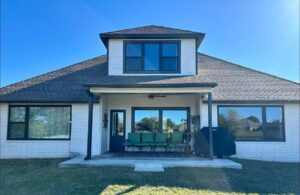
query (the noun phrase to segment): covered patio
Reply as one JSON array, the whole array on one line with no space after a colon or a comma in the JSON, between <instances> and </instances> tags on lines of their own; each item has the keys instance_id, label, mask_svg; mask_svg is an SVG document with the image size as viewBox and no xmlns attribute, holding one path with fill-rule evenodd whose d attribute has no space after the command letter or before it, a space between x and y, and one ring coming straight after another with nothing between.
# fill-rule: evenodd
<instances>
[{"instance_id":1,"label":"covered patio","mask_svg":"<svg viewBox=\"0 0 300 195\"><path fill-rule=\"evenodd\" d=\"M108 152L118 151L122 151L126 152L135 151L153 152L154 150L149 145L148 149L131 150L126 144L129 139L129 134L135 133L141 131L141 140L146 139L142 136L147 134L148 138L152 133L157 138L159 134L166 134L170 137L177 132L184 136L189 135L194 132L196 127L191 122L191 116L200 116L198 128L205 126L209 126L209 139L207 144L209 145L209 157L210 161L214 158L213 154L212 119L212 88L216 85L213 83L193 83L187 84L175 83L173 84L140 84L124 85L120 84L116 85L106 84L86 84L89 89L89 107L88 126L87 149L85 160L92 160ZM142 131L137 129L138 111L149 111L157 113L157 119L155 127L149 132L142 128ZM166 127L165 115L177 112L186 113L186 118L182 119L182 124L179 124L177 129ZM99 103L100 107L100 112L98 117L100 118L100 132L94 131L95 116L94 107ZM193 138L188 139L184 138L181 145L189 146L188 150L190 154L193 152ZM159 149L154 151L160 152L164 151L173 152L179 150L165 150ZM98 153L93 151L94 145L98 145L99 149ZM117 119L114 118L115 114L119 115ZM207 104L203 106L204 100ZM125 149L118 150L120 147ZM168 141L168 147L171 145ZM116 125L120 127L115 128Z\"/></svg>"},{"instance_id":2,"label":"covered patio","mask_svg":"<svg viewBox=\"0 0 300 195\"><path fill-rule=\"evenodd\" d=\"M162 171L166 168L171 167L200 167L223 168L230 168L241 169L241 165L231 160L214 158L212 128L212 88L216 85L199 83L188 84L179 84L141 85L102 85L88 84L89 90L89 114L87 149L86 156L78 156L72 159L60 163L60 167L89 166L125 166L134 167L134 171ZM204 158L194 155L194 140L193 136L182 139L180 145L188 146L189 150L168 150L152 148L158 139L158 135L168 135L168 142L166 146L169 147L172 139L172 135L176 133L181 133L182 137L189 135L205 126L209 127L209 138L206 144L209 151L209 156ZM149 145L142 145L142 150L138 145L134 145L135 149L130 149L127 144L132 134L138 135L141 140L149 139L149 136L156 136ZM141 118L156 118L147 126L141 123ZM191 116L199 116L199 125L192 124L191 120ZM173 119L176 112L180 113L179 119L174 119L172 128L167 124L172 123L167 119ZM95 119L100 118L100 122L98 125L100 131L95 131ZM101 110L98 114L93 109ZM95 104L99 104L98 108ZM98 153L94 151L98 149Z\"/></svg>"},{"instance_id":3,"label":"covered patio","mask_svg":"<svg viewBox=\"0 0 300 195\"><path fill-rule=\"evenodd\" d=\"M88 161L84 159L84 156L80 156L60 163L59 166L61 168L82 167L89 166L118 166L133 167L135 171L150 172L162 172L166 168L176 167L197 168L222 168L241 169L242 165L231 160L227 159L215 159L211 160L202 158L187 154L169 153L168 154L154 153L146 152L148 153L124 153L121 154L117 153L109 153L96 157L94 157Z\"/></svg>"}]
</instances>

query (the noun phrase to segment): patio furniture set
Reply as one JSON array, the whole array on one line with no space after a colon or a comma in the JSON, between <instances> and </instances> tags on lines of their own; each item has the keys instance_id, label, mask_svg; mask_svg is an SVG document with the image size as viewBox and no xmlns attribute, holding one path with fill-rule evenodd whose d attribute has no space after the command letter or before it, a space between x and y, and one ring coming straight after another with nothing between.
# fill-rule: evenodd
<instances>
[{"instance_id":1,"label":"patio furniture set","mask_svg":"<svg viewBox=\"0 0 300 195\"><path fill-rule=\"evenodd\" d=\"M128 139L125 141L124 146L128 148L138 148L140 152L145 147L147 147L151 149L149 150L155 151L155 149L159 147L161 148L165 148L166 151L171 151L172 147L174 149L179 149L182 151L188 151L189 148L190 150L190 145L186 139L184 139L185 136L183 132L162 133L153 133L149 132L145 133L138 133L134 132L132 133L128 133Z\"/></svg>"}]
</instances>

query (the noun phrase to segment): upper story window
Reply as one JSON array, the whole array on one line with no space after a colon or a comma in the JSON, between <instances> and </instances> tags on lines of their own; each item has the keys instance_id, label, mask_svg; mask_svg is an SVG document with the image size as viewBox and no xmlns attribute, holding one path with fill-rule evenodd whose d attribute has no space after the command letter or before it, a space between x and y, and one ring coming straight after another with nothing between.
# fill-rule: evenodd
<instances>
[{"instance_id":1,"label":"upper story window","mask_svg":"<svg viewBox=\"0 0 300 195\"><path fill-rule=\"evenodd\" d=\"M179 54L180 46L180 42L178 41L133 41L135 42L129 41L131 42L125 42L124 47L124 72L127 73L180 73L180 52Z\"/></svg>"}]
</instances>

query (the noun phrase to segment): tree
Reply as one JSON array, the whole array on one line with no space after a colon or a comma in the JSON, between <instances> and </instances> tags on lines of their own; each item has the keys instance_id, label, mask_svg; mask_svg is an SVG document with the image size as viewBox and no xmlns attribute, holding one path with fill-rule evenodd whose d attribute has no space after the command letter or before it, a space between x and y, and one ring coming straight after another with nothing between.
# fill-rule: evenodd
<instances>
[{"instance_id":1,"label":"tree","mask_svg":"<svg viewBox=\"0 0 300 195\"><path fill-rule=\"evenodd\" d=\"M146 117L144 118L139 122L136 125L137 130L148 131L158 130L159 128L159 123L157 117L153 117L149 118Z\"/></svg>"},{"instance_id":2,"label":"tree","mask_svg":"<svg viewBox=\"0 0 300 195\"><path fill-rule=\"evenodd\" d=\"M255 116L250 116L246 119L248 119L254 122L260 122L260 120Z\"/></svg>"},{"instance_id":3,"label":"tree","mask_svg":"<svg viewBox=\"0 0 300 195\"><path fill-rule=\"evenodd\" d=\"M166 121L166 126L172 129L175 129L173 128L177 125L169 118L167 118Z\"/></svg>"}]
</instances>

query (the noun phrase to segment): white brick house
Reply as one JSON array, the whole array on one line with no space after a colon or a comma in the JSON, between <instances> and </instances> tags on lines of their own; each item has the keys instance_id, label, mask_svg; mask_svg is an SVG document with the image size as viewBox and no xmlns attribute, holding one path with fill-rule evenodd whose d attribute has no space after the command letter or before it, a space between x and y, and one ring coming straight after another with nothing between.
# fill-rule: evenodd
<instances>
[{"instance_id":1,"label":"white brick house","mask_svg":"<svg viewBox=\"0 0 300 195\"><path fill-rule=\"evenodd\" d=\"M204 37L202 33L156 26L146 26L137 28L99 34L107 50L107 54L82 62L36 77L4 87L0 89L0 158L40 158L67 157L78 154L86 155L87 159L108 152L122 151L130 152L123 146L130 132L150 132L171 134L177 131L188 135L196 130L192 120L193 116L200 116L200 127L224 127L235 136L236 152L235 156L239 158L275 161L300 162L300 122L299 84L206 55L196 52ZM194 151L193 142L193 138L190 149ZM211 146L210 155L215 156Z\"/></svg>"}]
</instances>

